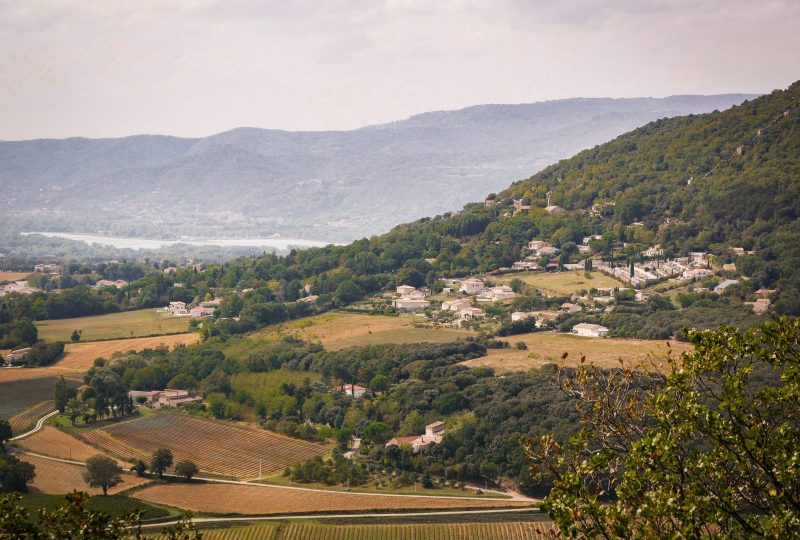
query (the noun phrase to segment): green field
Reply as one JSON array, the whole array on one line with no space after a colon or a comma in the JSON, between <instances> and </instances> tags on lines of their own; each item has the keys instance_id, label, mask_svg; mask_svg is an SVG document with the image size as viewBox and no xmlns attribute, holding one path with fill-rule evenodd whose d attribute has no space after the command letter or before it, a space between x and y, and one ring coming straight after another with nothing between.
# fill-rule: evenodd
<instances>
[{"instance_id":1,"label":"green field","mask_svg":"<svg viewBox=\"0 0 800 540\"><path fill-rule=\"evenodd\" d=\"M279 540L402 540L411 539L450 540L493 540L516 539L535 540L555 537L556 528L549 522L528 520L522 521L490 521L484 522L466 521L422 523L380 523L358 524L324 523L310 521L299 522L264 523L224 528L209 528L201 530L205 540L252 540L256 539Z\"/></svg>"},{"instance_id":2,"label":"green field","mask_svg":"<svg viewBox=\"0 0 800 540\"><path fill-rule=\"evenodd\" d=\"M591 272L587 278L584 272L521 272L492 277L492 281L505 284L510 283L514 278L519 279L547 295L558 296L568 295L583 290L588 290L592 288L602 288L625 287L623 283L598 271Z\"/></svg>"},{"instance_id":3,"label":"green field","mask_svg":"<svg viewBox=\"0 0 800 540\"><path fill-rule=\"evenodd\" d=\"M90 510L105 513L115 517L119 517L136 510L143 510L142 521L166 517L176 513L166 508L120 495L110 495L108 496L93 496L89 497L87 505ZM38 509L43 508L52 510L66 503L65 495L52 495L36 493L29 493L22 496L22 506L34 517Z\"/></svg>"},{"instance_id":4,"label":"green field","mask_svg":"<svg viewBox=\"0 0 800 540\"><path fill-rule=\"evenodd\" d=\"M71 334L75 330L82 331L81 341L89 341L113 339L180 333L189 331L189 322L188 318L175 317L169 314L159 313L154 309L146 309L95 316L65 319L40 321L36 323L39 334L39 338L48 341L60 341L69 342Z\"/></svg>"},{"instance_id":5,"label":"green field","mask_svg":"<svg viewBox=\"0 0 800 540\"><path fill-rule=\"evenodd\" d=\"M319 374L312 372L285 370L287 369L280 369L259 373L243 373L235 374L230 378L232 390L243 390L256 399L262 399L268 396L276 395L280 392L280 388L283 383L290 383L297 386L302 385L304 380L308 377L311 381L320 380Z\"/></svg>"},{"instance_id":6,"label":"green field","mask_svg":"<svg viewBox=\"0 0 800 540\"><path fill-rule=\"evenodd\" d=\"M0 418L8 419L12 416L21 412L35 404L43 401L53 399L54 393L54 387L57 377L43 377L41 378L26 379L0 383ZM67 381L73 386L78 387L77 383L73 381Z\"/></svg>"}]
</instances>

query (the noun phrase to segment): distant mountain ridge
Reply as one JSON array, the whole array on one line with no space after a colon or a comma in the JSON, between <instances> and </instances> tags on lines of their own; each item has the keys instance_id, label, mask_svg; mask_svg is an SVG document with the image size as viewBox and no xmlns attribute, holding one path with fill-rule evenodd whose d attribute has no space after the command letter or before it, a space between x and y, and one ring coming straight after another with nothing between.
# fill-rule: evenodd
<instances>
[{"instance_id":1,"label":"distant mountain ridge","mask_svg":"<svg viewBox=\"0 0 800 540\"><path fill-rule=\"evenodd\" d=\"M517 105L480 105L459 110L423 113L400 121L347 131L293 132L245 127L198 139L143 134L119 139L84 139L0 141L0 187L7 205L0 224L17 229L107 233L147 237L187 235L208 237L282 235L339 242L382 232L397 224L454 209L504 187L517 178L525 178L549 164L659 118L725 109L754 96L742 94L623 99L583 98Z\"/></svg>"}]
</instances>

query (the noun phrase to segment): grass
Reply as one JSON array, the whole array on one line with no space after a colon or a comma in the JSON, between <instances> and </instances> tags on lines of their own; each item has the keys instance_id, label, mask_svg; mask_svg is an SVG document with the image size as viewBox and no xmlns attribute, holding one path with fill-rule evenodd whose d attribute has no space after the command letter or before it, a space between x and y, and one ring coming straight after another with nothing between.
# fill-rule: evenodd
<instances>
[{"instance_id":1,"label":"grass","mask_svg":"<svg viewBox=\"0 0 800 540\"><path fill-rule=\"evenodd\" d=\"M462 364L470 367L485 366L494 368L497 373L520 371L524 371L550 363L561 363L565 365L577 365L582 355L586 355L586 360L600 367L619 367L619 358L623 359L626 364L639 362L648 359L651 355L664 356L669 349L666 341L601 338L589 338L547 331L511 336L503 339L513 346L508 349L489 349L487 356L466 361ZM686 343L669 341L670 348L676 353L689 350L691 346ZM524 342L527 346L527 350L520 350L515 347L516 342ZM569 354L562 363L561 357L564 352Z\"/></svg>"},{"instance_id":2,"label":"grass","mask_svg":"<svg viewBox=\"0 0 800 540\"><path fill-rule=\"evenodd\" d=\"M307 377L310 381L320 380L319 375L313 372L299 371L295 371L284 369L273 370L273 371L258 373L244 373L236 374L231 377L231 387L235 390L244 390L250 395L257 399L278 394L280 388L283 383L289 383L300 386Z\"/></svg>"},{"instance_id":3,"label":"grass","mask_svg":"<svg viewBox=\"0 0 800 540\"><path fill-rule=\"evenodd\" d=\"M625 287L623 283L611 277L596 271L591 272L587 278L584 272L527 272L507 274L495 277L491 280L504 284L510 283L515 278L521 280L545 294L552 296L560 296L569 295L576 292L593 288L602 288Z\"/></svg>"},{"instance_id":4,"label":"grass","mask_svg":"<svg viewBox=\"0 0 800 540\"><path fill-rule=\"evenodd\" d=\"M189 322L187 318L175 317L169 314L159 313L154 309L146 309L95 316L42 321L36 323L39 334L39 338L48 341L59 341L70 342L71 333L75 330L82 331L81 341L92 341L150 336L189 332Z\"/></svg>"},{"instance_id":5,"label":"grass","mask_svg":"<svg viewBox=\"0 0 800 540\"><path fill-rule=\"evenodd\" d=\"M142 520L149 520L167 517L175 513L164 507L148 503L121 495L99 496L90 496L86 505L92 511L105 513L115 517L119 517L136 510L143 510ZM67 501L64 495L53 495L38 493L22 494L21 505L33 515L41 508L52 510L64 505Z\"/></svg>"},{"instance_id":6,"label":"grass","mask_svg":"<svg viewBox=\"0 0 800 540\"><path fill-rule=\"evenodd\" d=\"M283 486L290 486L341 492L346 491L356 493L379 494L414 495L449 497L467 497L472 498L477 497L489 499L510 499L510 496L492 492L485 492L481 495L477 495L473 489L460 489L449 487L427 489L422 487L421 483L418 483L416 489L413 485L396 488L391 487L377 488L370 482L364 485L355 486L350 488L340 485L331 485L320 483L306 483L292 482L289 477L278 474L266 477L263 481L253 483L260 483Z\"/></svg>"},{"instance_id":7,"label":"grass","mask_svg":"<svg viewBox=\"0 0 800 540\"><path fill-rule=\"evenodd\" d=\"M474 332L460 329L419 327L413 326L419 319L412 316L404 316L394 317L390 316L357 314L342 312L332 312L302 319L288 323L270 326L250 336L250 340L274 340L286 335L291 335L306 341L322 343L327 350L338 350L353 346L361 346L374 344L434 342L439 343L451 342L474 334Z\"/></svg>"},{"instance_id":8,"label":"grass","mask_svg":"<svg viewBox=\"0 0 800 540\"><path fill-rule=\"evenodd\" d=\"M42 401L53 399L54 393L54 387L57 377L43 377L16 381L0 383L0 418L7 419ZM77 384L72 381L68 381L72 386L77 387ZM23 371L21 370L7 370L10 371Z\"/></svg>"}]
</instances>

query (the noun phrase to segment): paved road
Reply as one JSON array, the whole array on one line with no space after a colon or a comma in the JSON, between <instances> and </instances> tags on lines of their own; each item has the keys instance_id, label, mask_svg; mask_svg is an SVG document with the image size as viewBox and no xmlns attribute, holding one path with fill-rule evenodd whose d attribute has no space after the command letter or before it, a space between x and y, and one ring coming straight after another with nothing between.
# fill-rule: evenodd
<instances>
[{"instance_id":1,"label":"paved road","mask_svg":"<svg viewBox=\"0 0 800 540\"><path fill-rule=\"evenodd\" d=\"M9 441L14 441L23 438L39 431L42 427L44 422L49 418L55 415L60 411L56 410L40 418L37 422L36 426L31 430L27 432L11 438Z\"/></svg>"}]
</instances>

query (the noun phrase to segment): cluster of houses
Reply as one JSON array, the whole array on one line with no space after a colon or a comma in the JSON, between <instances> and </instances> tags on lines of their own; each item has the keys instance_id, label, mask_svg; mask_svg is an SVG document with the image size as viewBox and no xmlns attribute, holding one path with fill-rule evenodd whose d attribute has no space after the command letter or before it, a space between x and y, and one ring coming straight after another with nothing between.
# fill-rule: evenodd
<instances>
[{"instance_id":1,"label":"cluster of houses","mask_svg":"<svg viewBox=\"0 0 800 540\"><path fill-rule=\"evenodd\" d=\"M166 406L179 407L193 403L200 403L203 401L201 397L195 395L188 390L164 389L165 390L145 391L129 391L128 394L135 404L141 406L158 409Z\"/></svg>"},{"instance_id":2,"label":"cluster of houses","mask_svg":"<svg viewBox=\"0 0 800 540\"><path fill-rule=\"evenodd\" d=\"M181 301L171 301L167 307L161 309L162 312L167 312L177 317L191 317L200 318L213 316L215 311L219 306L222 300L219 298L208 301L204 301L193 307L188 307L186 303Z\"/></svg>"},{"instance_id":3,"label":"cluster of houses","mask_svg":"<svg viewBox=\"0 0 800 540\"><path fill-rule=\"evenodd\" d=\"M5 285L0 285L0 298L8 294L14 293L23 294L32 294L38 292L42 290L29 286L27 281L14 281L16 282L9 283Z\"/></svg>"},{"instance_id":4,"label":"cluster of houses","mask_svg":"<svg viewBox=\"0 0 800 540\"><path fill-rule=\"evenodd\" d=\"M510 270L517 271L531 271L541 269L536 261L544 257L550 259L560 254L560 249L545 241L541 240L531 240L527 246L528 254L524 260L516 261L512 264ZM557 263L549 263L547 269L557 268Z\"/></svg>"},{"instance_id":5,"label":"cluster of houses","mask_svg":"<svg viewBox=\"0 0 800 540\"><path fill-rule=\"evenodd\" d=\"M457 322L477 319L481 319L485 317L485 312L479 308L472 307L468 299L460 298L443 302L441 308L442 311L452 312L455 316Z\"/></svg>"},{"instance_id":6,"label":"cluster of houses","mask_svg":"<svg viewBox=\"0 0 800 540\"><path fill-rule=\"evenodd\" d=\"M392 305L397 309L409 311L420 310L429 307L430 301L426 300L427 290L419 290L413 286L405 285L401 285L396 288L397 297L392 301Z\"/></svg>"},{"instance_id":7,"label":"cluster of houses","mask_svg":"<svg viewBox=\"0 0 800 540\"><path fill-rule=\"evenodd\" d=\"M61 268L58 264L46 263L41 263L34 266L34 271L37 273L60 274Z\"/></svg>"},{"instance_id":8,"label":"cluster of houses","mask_svg":"<svg viewBox=\"0 0 800 540\"><path fill-rule=\"evenodd\" d=\"M440 444L443 438L446 424L442 421L437 421L425 426L425 434L400 437L395 437L389 440L385 446L388 447L393 446L410 445L414 453L426 452L433 444Z\"/></svg>"}]
</instances>

